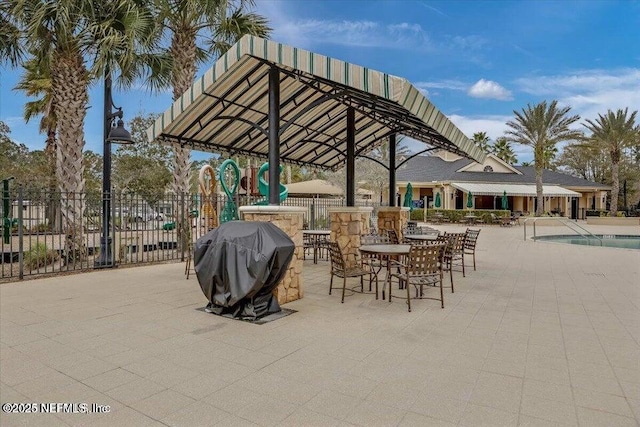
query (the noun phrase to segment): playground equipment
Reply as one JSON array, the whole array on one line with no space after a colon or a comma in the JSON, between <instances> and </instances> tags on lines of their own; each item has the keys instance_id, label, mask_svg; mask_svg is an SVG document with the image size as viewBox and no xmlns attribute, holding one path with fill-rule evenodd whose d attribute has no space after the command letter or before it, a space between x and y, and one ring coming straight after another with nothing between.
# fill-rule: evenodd
<instances>
[{"instance_id":1,"label":"playground equipment","mask_svg":"<svg viewBox=\"0 0 640 427\"><path fill-rule=\"evenodd\" d=\"M220 223L225 223L232 220L238 220L239 218L236 204L233 197L237 190L240 180L240 171L236 162L230 159L227 159L221 164L219 172L219 180L223 189L227 196L227 199L220 215ZM227 183L229 182L229 178L231 178L232 183L230 189Z\"/></svg>"},{"instance_id":2,"label":"playground equipment","mask_svg":"<svg viewBox=\"0 0 640 427\"><path fill-rule=\"evenodd\" d=\"M215 175L215 170L209 165L205 165L200 169L199 176L199 184L202 196L203 202L201 210L205 225L208 230L218 227L218 218L215 206L212 202L213 198L215 195L216 185L217 181ZM206 175L209 175L208 186L206 180Z\"/></svg>"},{"instance_id":3,"label":"playground equipment","mask_svg":"<svg viewBox=\"0 0 640 427\"><path fill-rule=\"evenodd\" d=\"M260 168L258 172L258 187L260 193L264 198L253 205L268 205L269 187L269 183L264 179L264 175L269 168L269 163L265 162ZM288 191L287 187L280 183L278 183L280 192L279 193L279 197L281 203L288 197ZM279 173L282 173L283 166L280 165Z\"/></svg>"}]
</instances>

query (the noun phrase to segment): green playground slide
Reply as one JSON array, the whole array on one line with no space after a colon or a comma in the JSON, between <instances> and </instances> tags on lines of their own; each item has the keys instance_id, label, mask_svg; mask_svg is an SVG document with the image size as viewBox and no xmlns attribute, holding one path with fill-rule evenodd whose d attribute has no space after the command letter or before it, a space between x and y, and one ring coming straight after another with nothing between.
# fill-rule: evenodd
<instances>
[{"instance_id":1,"label":"green playground slide","mask_svg":"<svg viewBox=\"0 0 640 427\"><path fill-rule=\"evenodd\" d=\"M269 188L269 184L263 177L264 173L268 171L269 166L269 162L265 162L260 168L258 172L258 189L260 193L264 198L253 205L268 205ZM279 194L280 202L284 201L288 196L288 190L285 185L279 182L279 188L280 192ZM280 165L280 174L282 171L282 165Z\"/></svg>"}]
</instances>

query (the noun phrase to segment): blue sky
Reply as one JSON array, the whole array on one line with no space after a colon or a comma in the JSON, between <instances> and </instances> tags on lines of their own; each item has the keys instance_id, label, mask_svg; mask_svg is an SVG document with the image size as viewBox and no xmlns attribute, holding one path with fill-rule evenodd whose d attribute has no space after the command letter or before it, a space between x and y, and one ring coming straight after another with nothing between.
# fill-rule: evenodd
<instances>
[{"instance_id":1,"label":"blue sky","mask_svg":"<svg viewBox=\"0 0 640 427\"><path fill-rule=\"evenodd\" d=\"M640 1L379 1L301 0L279 1L257 0L257 11L268 17L274 30L272 39L406 78L423 91L433 103L470 137L476 131L486 131L492 139L502 135L507 121L513 117L513 110L520 110L529 103L556 99L584 118L592 119L607 110L628 107L633 110L640 108ZM38 134L37 122L23 123L22 110L26 98L14 90L20 71L2 69L0 77L0 119L10 125L14 139L34 149L42 148L44 136ZM115 91L114 102L125 110L125 120L141 112L161 112L170 106L170 91L153 95L142 87L125 92ZM95 85L91 90L85 129L86 149L102 152L102 85ZM521 162L531 160L532 155L527 147L513 146ZM206 70L212 64L205 64L199 72Z\"/></svg>"}]
</instances>

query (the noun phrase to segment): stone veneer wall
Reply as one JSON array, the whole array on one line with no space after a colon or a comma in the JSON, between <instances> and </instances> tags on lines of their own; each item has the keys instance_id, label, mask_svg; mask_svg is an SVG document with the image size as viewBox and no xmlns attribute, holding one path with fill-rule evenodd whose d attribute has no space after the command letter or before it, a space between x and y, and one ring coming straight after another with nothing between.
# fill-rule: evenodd
<instances>
[{"instance_id":1,"label":"stone veneer wall","mask_svg":"<svg viewBox=\"0 0 640 427\"><path fill-rule=\"evenodd\" d=\"M293 258L285 275L274 291L274 294L277 298L279 304L284 304L288 302L294 301L303 297L303 283L302 279L303 255L303 239L302 235L303 223L303 212L307 208L268 206L246 206L239 209L243 219L249 221L271 222L285 232L293 241L295 245L295 249ZM271 211L266 209L271 207Z\"/></svg>"},{"instance_id":2,"label":"stone veneer wall","mask_svg":"<svg viewBox=\"0 0 640 427\"><path fill-rule=\"evenodd\" d=\"M369 224L369 219L373 208L369 207L338 207L326 209L330 216L330 229L331 231L330 240L338 243L341 249L343 254L347 259L347 266L352 266L355 257L346 254L359 254L360 240L360 236L364 234L368 234L370 229Z\"/></svg>"},{"instance_id":3,"label":"stone veneer wall","mask_svg":"<svg viewBox=\"0 0 640 427\"><path fill-rule=\"evenodd\" d=\"M384 229L395 229L401 242L403 238L402 230L407 227L410 216L410 211L408 207L380 207L378 210L378 230L381 231Z\"/></svg>"}]
</instances>

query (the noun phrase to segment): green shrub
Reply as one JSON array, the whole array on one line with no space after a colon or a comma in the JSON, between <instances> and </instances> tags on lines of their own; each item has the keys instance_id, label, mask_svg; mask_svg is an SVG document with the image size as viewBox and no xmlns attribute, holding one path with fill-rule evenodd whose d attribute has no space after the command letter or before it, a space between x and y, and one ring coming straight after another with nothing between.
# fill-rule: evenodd
<instances>
[{"instance_id":1,"label":"green shrub","mask_svg":"<svg viewBox=\"0 0 640 427\"><path fill-rule=\"evenodd\" d=\"M468 214L473 213L477 217L487 223L493 222L491 216L492 212L496 217L510 217L512 211L504 210L456 210L434 209L427 209L427 220L433 219L436 212L443 214L443 218L447 219L453 223L458 222Z\"/></svg>"},{"instance_id":2,"label":"green shrub","mask_svg":"<svg viewBox=\"0 0 640 427\"><path fill-rule=\"evenodd\" d=\"M586 216L592 216L601 217L608 216L608 211L599 209L587 209L586 212Z\"/></svg>"},{"instance_id":3,"label":"green shrub","mask_svg":"<svg viewBox=\"0 0 640 427\"><path fill-rule=\"evenodd\" d=\"M53 250L48 250L46 244L42 243L38 243L29 249L24 255L24 260L25 266L31 270L37 269L44 266L51 264L59 259L59 255L57 251Z\"/></svg>"},{"instance_id":4,"label":"green shrub","mask_svg":"<svg viewBox=\"0 0 640 427\"><path fill-rule=\"evenodd\" d=\"M48 224L44 223L40 223L32 227L30 231L33 233L42 233L52 231L52 227Z\"/></svg>"},{"instance_id":5,"label":"green shrub","mask_svg":"<svg viewBox=\"0 0 640 427\"><path fill-rule=\"evenodd\" d=\"M423 221L424 219L424 209L420 208L416 208L411 211L410 216L410 220L417 221Z\"/></svg>"},{"instance_id":6,"label":"green shrub","mask_svg":"<svg viewBox=\"0 0 640 427\"><path fill-rule=\"evenodd\" d=\"M328 217L321 216L317 218L315 218L315 228L318 229L322 229L329 228L330 222L330 218Z\"/></svg>"}]
</instances>

